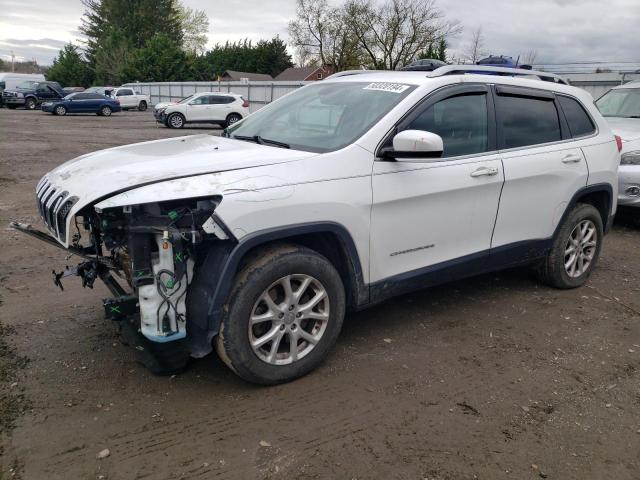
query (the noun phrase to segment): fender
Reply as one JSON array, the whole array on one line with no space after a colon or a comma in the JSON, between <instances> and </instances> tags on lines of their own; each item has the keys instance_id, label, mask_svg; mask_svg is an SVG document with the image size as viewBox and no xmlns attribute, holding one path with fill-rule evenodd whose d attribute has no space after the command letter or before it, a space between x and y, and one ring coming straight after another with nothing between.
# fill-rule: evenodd
<instances>
[{"instance_id":1,"label":"fender","mask_svg":"<svg viewBox=\"0 0 640 480\"><path fill-rule=\"evenodd\" d=\"M554 239L566 218L579 201L583 197L592 193L604 192L607 194L608 202L605 206L606 210L605 215L603 219L603 223L604 233L606 234L610 231L614 217L612 214L613 200L613 188L610 184L604 183L597 184L589 185L580 189L573 195L557 225L552 237Z\"/></svg>"},{"instance_id":2,"label":"fender","mask_svg":"<svg viewBox=\"0 0 640 480\"><path fill-rule=\"evenodd\" d=\"M352 304L356 308L366 305L369 300L369 288L364 282L361 262L353 238L343 225L333 222L315 222L273 228L255 232L245 237L240 241L226 241L210 247L196 274L187 299L187 319L192 345L210 349L211 340L218 332L225 305L241 260L247 252L256 247L277 241L311 234L326 233L335 234L340 241L348 261L347 268L353 293ZM217 276L214 272L221 272Z\"/></svg>"}]
</instances>

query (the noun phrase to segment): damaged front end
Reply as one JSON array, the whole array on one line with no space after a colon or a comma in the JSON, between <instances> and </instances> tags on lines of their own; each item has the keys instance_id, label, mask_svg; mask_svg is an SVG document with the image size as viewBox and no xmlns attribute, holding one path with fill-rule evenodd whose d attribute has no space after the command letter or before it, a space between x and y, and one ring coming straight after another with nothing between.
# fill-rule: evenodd
<instances>
[{"instance_id":1,"label":"damaged front end","mask_svg":"<svg viewBox=\"0 0 640 480\"><path fill-rule=\"evenodd\" d=\"M72 208L76 201L65 192L48 193L38 186L38 204L42 218L49 230L50 234L35 229L29 225L13 222L12 228L65 250L71 255L84 259L77 266L53 273L53 282L62 290L65 277L80 276L83 287L93 288L94 281L101 278L113 296L103 301L106 316L119 322L128 341L151 357L142 361L157 373L172 373L181 369L190 356L203 356L211 351L211 341L214 331L210 328L207 307L194 308L194 319L189 318L188 298L198 265L209 255L213 242L219 250L230 251L234 241L231 234L213 213L222 196L166 201L110 208L101 210L91 205L74 212ZM74 218L67 218L70 211Z\"/></svg>"}]
</instances>

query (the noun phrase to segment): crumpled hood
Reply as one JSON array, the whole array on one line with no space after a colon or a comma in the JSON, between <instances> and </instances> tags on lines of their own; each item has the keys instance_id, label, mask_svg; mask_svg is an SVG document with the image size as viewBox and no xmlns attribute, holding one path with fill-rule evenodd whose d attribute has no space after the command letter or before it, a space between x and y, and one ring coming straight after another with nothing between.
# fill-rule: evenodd
<instances>
[{"instance_id":1,"label":"crumpled hood","mask_svg":"<svg viewBox=\"0 0 640 480\"><path fill-rule=\"evenodd\" d=\"M617 135L621 137L623 141L631 141L640 139L640 119L636 118L608 117L604 118L609 124L613 132Z\"/></svg>"},{"instance_id":2,"label":"crumpled hood","mask_svg":"<svg viewBox=\"0 0 640 480\"><path fill-rule=\"evenodd\" d=\"M282 163L301 159L317 154L307 152L278 148L204 134L153 141L112 148L95 152L78 157L61 165L46 175L49 183L79 198L77 207L87 205L101 199L139 186L175 178Z\"/></svg>"}]
</instances>

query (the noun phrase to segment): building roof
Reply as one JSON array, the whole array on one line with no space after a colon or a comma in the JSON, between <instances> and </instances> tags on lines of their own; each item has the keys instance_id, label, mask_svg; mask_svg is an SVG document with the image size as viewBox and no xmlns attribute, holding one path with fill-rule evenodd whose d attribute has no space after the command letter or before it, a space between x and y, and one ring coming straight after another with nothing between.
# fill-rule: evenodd
<instances>
[{"instance_id":1,"label":"building roof","mask_svg":"<svg viewBox=\"0 0 640 480\"><path fill-rule=\"evenodd\" d=\"M313 73L320 68L318 67L310 66L308 67L290 67L286 69L278 75L277 74L276 80L287 81L303 81Z\"/></svg>"},{"instance_id":2,"label":"building roof","mask_svg":"<svg viewBox=\"0 0 640 480\"><path fill-rule=\"evenodd\" d=\"M251 81L270 81L274 79L268 74L264 74L248 72L242 72L230 70L226 70L222 76L223 78L228 77L232 80L237 81L241 80L242 78L246 78Z\"/></svg>"}]
</instances>

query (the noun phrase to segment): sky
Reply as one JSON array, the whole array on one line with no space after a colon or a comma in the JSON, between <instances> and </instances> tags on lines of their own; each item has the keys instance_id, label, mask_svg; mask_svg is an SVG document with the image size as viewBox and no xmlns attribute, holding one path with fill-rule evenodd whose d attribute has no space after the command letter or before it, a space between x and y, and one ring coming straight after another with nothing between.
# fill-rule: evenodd
<instances>
[{"instance_id":1,"label":"sky","mask_svg":"<svg viewBox=\"0 0 640 480\"><path fill-rule=\"evenodd\" d=\"M451 51L460 57L468 47L473 31L481 26L484 39L484 53L501 54L517 57L531 51L537 51L536 63L553 63L594 61L617 62L640 62L640 36L637 32L640 21L640 0L435 0L447 20L459 22L462 32L450 40ZM17 60L34 59L41 65L50 65L60 48L69 42L80 44L82 37L78 29L84 8L79 0L0 0L0 58L7 60L13 50ZM228 0L221 2L210 0L183 0L184 5L205 11L210 19L209 45L247 38L257 40L278 35L287 41L287 23L295 17L295 0ZM336 5L340 0L331 0Z\"/></svg>"}]
</instances>

